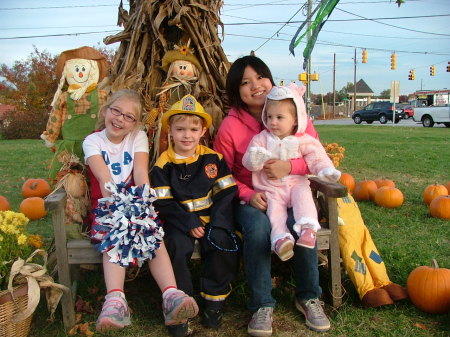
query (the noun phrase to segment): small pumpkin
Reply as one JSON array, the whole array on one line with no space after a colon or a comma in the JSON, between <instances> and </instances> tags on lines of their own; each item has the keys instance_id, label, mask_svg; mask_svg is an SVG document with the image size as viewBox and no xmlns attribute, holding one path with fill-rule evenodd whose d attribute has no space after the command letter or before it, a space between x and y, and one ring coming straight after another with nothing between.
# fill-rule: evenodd
<instances>
[{"instance_id":1,"label":"small pumpkin","mask_svg":"<svg viewBox=\"0 0 450 337\"><path fill-rule=\"evenodd\" d=\"M429 185L426 187L423 193L423 199L425 203L425 204L430 205L431 201L436 197L442 195L448 195L449 193L446 187L443 185L436 183L435 184Z\"/></svg>"},{"instance_id":2,"label":"small pumpkin","mask_svg":"<svg viewBox=\"0 0 450 337\"><path fill-rule=\"evenodd\" d=\"M353 191L355 187L355 181L353 177L353 176L348 173L342 173L340 178L339 181L342 185L346 186L348 190L348 193L352 194Z\"/></svg>"},{"instance_id":3,"label":"small pumpkin","mask_svg":"<svg viewBox=\"0 0 450 337\"><path fill-rule=\"evenodd\" d=\"M419 266L412 271L408 277L407 282L407 288L410 299L415 306L421 310L428 313L438 314L447 313L450 309L450 269L439 267L435 259L432 259L432 267L426 266Z\"/></svg>"},{"instance_id":4,"label":"small pumpkin","mask_svg":"<svg viewBox=\"0 0 450 337\"><path fill-rule=\"evenodd\" d=\"M25 216L31 220L35 220L40 219L46 216L47 212L45 209L44 200L43 198L39 197L31 197L29 198L25 198L21 203L19 207L20 212L24 214Z\"/></svg>"},{"instance_id":5,"label":"small pumpkin","mask_svg":"<svg viewBox=\"0 0 450 337\"><path fill-rule=\"evenodd\" d=\"M354 198L359 201L363 201L374 200L375 194L378 188L376 184L373 180L366 180L368 179L356 183L353 193Z\"/></svg>"},{"instance_id":6,"label":"small pumpkin","mask_svg":"<svg viewBox=\"0 0 450 337\"><path fill-rule=\"evenodd\" d=\"M444 219L450 219L450 196L448 195L446 196L439 196L433 199L429 205L430 215L433 217Z\"/></svg>"},{"instance_id":7,"label":"small pumpkin","mask_svg":"<svg viewBox=\"0 0 450 337\"><path fill-rule=\"evenodd\" d=\"M376 191L375 195L374 200L377 205L382 207L393 208L400 207L403 203L404 199L403 194L400 190L394 187L382 186Z\"/></svg>"},{"instance_id":8,"label":"small pumpkin","mask_svg":"<svg viewBox=\"0 0 450 337\"><path fill-rule=\"evenodd\" d=\"M11 209L10 204L7 198L3 196L0 195L0 211L7 211Z\"/></svg>"},{"instance_id":9,"label":"small pumpkin","mask_svg":"<svg viewBox=\"0 0 450 337\"><path fill-rule=\"evenodd\" d=\"M51 192L51 188L48 182L41 178L39 178L35 179L31 178L26 180L22 186L22 194L23 198L35 197L39 197L43 198L47 196Z\"/></svg>"},{"instance_id":10,"label":"small pumpkin","mask_svg":"<svg viewBox=\"0 0 450 337\"><path fill-rule=\"evenodd\" d=\"M396 187L395 182L393 180L382 177L374 180L378 188L385 186L392 187Z\"/></svg>"}]
</instances>

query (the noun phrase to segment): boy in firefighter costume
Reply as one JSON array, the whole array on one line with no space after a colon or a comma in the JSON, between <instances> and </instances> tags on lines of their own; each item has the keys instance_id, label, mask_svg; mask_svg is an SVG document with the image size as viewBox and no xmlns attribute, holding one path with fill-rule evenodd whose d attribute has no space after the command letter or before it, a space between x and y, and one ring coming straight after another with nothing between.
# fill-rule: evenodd
<instances>
[{"instance_id":1,"label":"boy in firefighter costume","mask_svg":"<svg viewBox=\"0 0 450 337\"><path fill-rule=\"evenodd\" d=\"M231 289L230 283L234 279L238 265L237 253L238 247L232 219L232 200L238 188L222 155L198 143L213 121L193 96L187 95L169 109L162 117L162 129L167 130L171 140L167 151L161 154L151 172L151 182L158 198L153 204L164 224L165 241L172 263L178 287L192 296L194 289L189 266L189 262L194 249L195 240L199 240L202 268L200 279L200 292L204 302L202 314L202 322L206 327L217 328L221 325L223 304ZM184 336L188 330L187 323L168 329L172 336Z\"/></svg>"},{"instance_id":2,"label":"boy in firefighter costume","mask_svg":"<svg viewBox=\"0 0 450 337\"><path fill-rule=\"evenodd\" d=\"M102 54L93 48L84 46L79 48L62 52L58 59L56 66L56 74L60 79L58 87L51 104L52 108L45 130L40 137L45 141L45 145L56 152L50 168L49 177L54 180L56 175L63 165L64 155L75 154L83 164L82 142L87 135L94 131L99 108L106 100L108 93L97 89L97 84L107 75L108 65L106 60ZM55 151L55 144L61 132L63 140L57 144ZM66 81L69 85L66 93L62 91Z\"/></svg>"},{"instance_id":3,"label":"boy in firefighter costume","mask_svg":"<svg viewBox=\"0 0 450 337\"><path fill-rule=\"evenodd\" d=\"M346 197L337 199L339 218L339 239L341 255L346 270L353 283L364 306L369 307L375 307L392 304L396 301L406 299L408 295L405 289L401 286L390 281L386 271L385 265L381 257L363 220L358 206L350 194Z\"/></svg>"}]
</instances>

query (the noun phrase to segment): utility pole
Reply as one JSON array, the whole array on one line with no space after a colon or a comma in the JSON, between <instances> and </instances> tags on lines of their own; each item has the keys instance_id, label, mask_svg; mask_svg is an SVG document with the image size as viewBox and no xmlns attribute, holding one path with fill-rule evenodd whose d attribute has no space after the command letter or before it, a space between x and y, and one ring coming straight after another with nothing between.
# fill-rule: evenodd
<instances>
[{"instance_id":1,"label":"utility pole","mask_svg":"<svg viewBox=\"0 0 450 337\"><path fill-rule=\"evenodd\" d=\"M335 84L336 80L336 55L334 52L333 69L333 118L337 117L336 116L335 114L336 98Z\"/></svg>"},{"instance_id":2,"label":"utility pole","mask_svg":"<svg viewBox=\"0 0 450 337\"><path fill-rule=\"evenodd\" d=\"M311 97L310 84L311 64L311 58L312 52L307 62L307 68L306 70L307 74L307 78L306 99L306 104L307 112L310 117L311 113ZM308 28L307 35L307 41L309 41L311 36L310 25L311 27L311 17L310 19L311 14L312 4L311 0L308 0L307 13L307 30Z\"/></svg>"},{"instance_id":3,"label":"utility pole","mask_svg":"<svg viewBox=\"0 0 450 337\"><path fill-rule=\"evenodd\" d=\"M356 111L356 49L355 47L354 54L354 88L353 107L353 111Z\"/></svg>"}]
</instances>

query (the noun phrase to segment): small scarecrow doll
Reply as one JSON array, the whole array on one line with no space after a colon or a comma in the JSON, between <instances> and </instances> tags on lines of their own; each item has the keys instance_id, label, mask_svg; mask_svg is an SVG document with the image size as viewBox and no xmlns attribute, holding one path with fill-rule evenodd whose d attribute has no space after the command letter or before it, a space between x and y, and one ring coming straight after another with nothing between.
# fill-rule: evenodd
<instances>
[{"instance_id":1,"label":"small scarecrow doll","mask_svg":"<svg viewBox=\"0 0 450 337\"><path fill-rule=\"evenodd\" d=\"M202 67L196 56L193 54L193 50L189 48L189 42L185 45L180 47L176 46L165 54L162 60L162 69L168 73L165 81L157 95L158 103L158 107L153 109L147 116L145 123L148 127L150 146L152 150L151 158L151 162L155 162L159 155L168 148L168 139L166 130L162 130L160 121L163 114L175 103L181 100L185 95L190 94L198 98L200 91L200 87L198 81L202 71ZM158 146L151 146L154 144L158 144Z\"/></svg>"},{"instance_id":2,"label":"small scarecrow doll","mask_svg":"<svg viewBox=\"0 0 450 337\"><path fill-rule=\"evenodd\" d=\"M83 162L82 148L81 143L87 135L94 131L99 108L106 100L108 93L97 89L97 84L106 76L108 69L108 64L104 56L93 48L84 46L79 48L62 52L57 61L56 68L56 73L60 80L58 87L51 104L52 108L45 130L40 137L45 141L45 145L56 152L50 168L49 177L54 180L62 165L61 154L65 153L74 154ZM69 85L66 92L62 91L66 81ZM62 141L55 145L61 132Z\"/></svg>"},{"instance_id":3,"label":"small scarecrow doll","mask_svg":"<svg viewBox=\"0 0 450 337\"><path fill-rule=\"evenodd\" d=\"M78 237L81 223L88 210L89 200L87 193L87 184L83 160L82 143L85 137L95 130L99 108L105 103L108 95L106 91L98 90L97 85L107 75L108 64L104 56L93 48L84 46L79 48L62 52L57 61L56 68L56 74L60 79L58 87L51 104L52 108L45 130L40 137L45 141L45 145L53 150L55 154L50 166L49 177L55 184L54 191L63 186L67 194L67 199L65 207L65 225L74 225L66 228L69 233L73 231L73 236ZM64 84L68 83L67 91L63 91ZM57 144L57 141L61 133L62 139Z\"/></svg>"},{"instance_id":4,"label":"small scarecrow doll","mask_svg":"<svg viewBox=\"0 0 450 337\"><path fill-rule=\"evenodd\" d=\"M368 229L365 225L358 206L350 194L346 197L337 199L339 219L339 240L341 255L345 268L357 291L363 305L367 307L377 307L392 304L396 301L405 300L408 296L407 291L401 286L390 281L384 262L377 249Z\"/></svg>"}]
</instances>

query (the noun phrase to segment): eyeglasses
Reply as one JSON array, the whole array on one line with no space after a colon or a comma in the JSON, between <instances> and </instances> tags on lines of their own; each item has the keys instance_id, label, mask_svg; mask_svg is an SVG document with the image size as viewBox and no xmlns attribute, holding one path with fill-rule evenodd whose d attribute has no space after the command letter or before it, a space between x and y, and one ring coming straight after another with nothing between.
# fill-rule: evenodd
<instances>
[{"instance_id":1,"label":"eyeglasses","mask_svg":"<svg viewBox=\"0 0 450 337\"><path fill-rule=\"evenodd\" d=\"M113 115L118 116L123 116L124 120L131 123L134 122L136 122L136 118L132 115L123 113L118 108L112 107L107 108L110 110Z\"/></svg>"}]
</instances>

